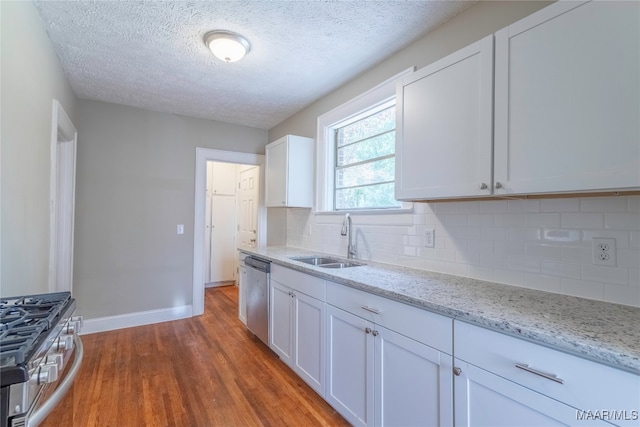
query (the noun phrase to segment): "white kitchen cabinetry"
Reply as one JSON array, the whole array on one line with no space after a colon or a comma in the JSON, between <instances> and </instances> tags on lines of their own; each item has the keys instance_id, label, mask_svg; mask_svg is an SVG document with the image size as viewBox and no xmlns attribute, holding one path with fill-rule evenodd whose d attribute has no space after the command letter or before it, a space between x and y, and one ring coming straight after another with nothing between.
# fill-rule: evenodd
<instances>
[{"instance_id":1,"label":"white kitchen cabinetry","mask_svg":"<svg viewBox=\"0 0 640 427\"><path fill-rule=\"evenodd\" d=\"M451 337L452 324L451 319L341 285L327 282L327 363L326 400L350 422L358 426L428 426L453 425Z\"/></svg>"},{"instance_id":2,"label":"white kitchen cabinetry","mask_svg":"<svg viewBox=\"0 0 640 427\"><path fill-rule=\"evenodd\" d=\"M492 129L493 73L493 35L487 37L406 77L398 84L397 93L396 164L396 199L400 200L487 195L491 193L492 171Z\"/></svg>"},{"instance_id":3,"label":"white kitchen cabinetry","mask_svg":"<svg viewBox=\"0 0 640 427\"><path fill-rule=\"evenodd\" d=\"M604 425L637 426L640 407L640 376L636 375L493 331L461 322L454 321L455 420L456 426L525 426ZM603 411L608 411L604 418L608 423L593 416L597 411L601 416Z\"/></svg>"},{"instance_id":4,"label":"white kitchen cabinetry","mask_svg":"<svg viewBox=\"0 0 640 427\"><path fill-rule=\"evenodd\" d=\"M236 195L237 183L237 178L236 174L237 170L237 165L232 163L212 162L207 162L207 189L211 195Z\"/></svg>"},{"instance_id":5,"label":"white kitchen cabinetry","mask_svg":"<svg viewBox=\"0 0 640 427\"><path fill-rule=\"evenodd\" d=\"M613 190L634 190L640 188L640 78L640 2L585 2L562 1L553 4L495 33L495 62L491 63L492 50L490 36L405 78L398 86L398 116L396 168L396 197L401 200L420 200L491 195L564 193ZM491 86L492 65L495 76L493 92ZM492 155L491 132L492 123L494 130ZM491 100L495 103L492 117Z\"/></svg>"},{"instance_id":6,"label":"white kitchen cabinetry","mask_svg":"<svg viewBox=\"0 0 640 427\"><path fill-rule=\"evenodd\" d=\"M274 352L319 394L324 397L324 350L325 288L325 280L272 264L270 284L270 346Z\"/></svg>"},{"instance_id":7,"label":"white kitchen cabinetry","mask_svg":"<svg viewBox=\"0 0 640 427\"><path fill-rule=\"evenodd\" d=\"M314 144L313 139L292 135L288 135L266 146L266 191L265 198L267 207L304 207L309 208L313 206Z\"/></svg>"},{"instance_id":8,"label":"white kitchen cabinetry","mask_svg":"<svg viewBox=\"0 0 640 427\"><path fill-rule=\"evenodd\" d=\"M496 33L495 96L495 182L501 184L495 194L538 193L637 188L640 184L640 8L640 2L608 2L594 1L588 3L558 2Z\"/></svg>"}]
</instances>

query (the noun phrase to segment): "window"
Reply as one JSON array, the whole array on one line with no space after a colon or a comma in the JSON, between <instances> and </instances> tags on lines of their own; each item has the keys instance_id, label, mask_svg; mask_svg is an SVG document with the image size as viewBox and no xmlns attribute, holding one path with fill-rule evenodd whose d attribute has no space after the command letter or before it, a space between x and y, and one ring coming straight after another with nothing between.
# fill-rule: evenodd
<instances>
[{"instance_id":1,"label":"window","mask_svg":"<svg viewBox=\"0 0 640 427\"><path fill-rule=\"evenodd\" d=\"M367 116L347 124L334 128L335 157L334 166L335 171L334 184L334 210L400 208L401 204L394 197L395 161L395 99L378 107L366 112Z\"/></svg>"},{"instance_id":2,"label":"window","mask_svg":"<svg viewBox=\"0 0 640 427\"><path fill-rule=\"evenodd\" d=\"M396 125L395 88L396 80L414 70L410 68L341 106L324 114L318 118L316 204L316 212L372 211L387 212L394 210L411 208L412 204L396 201L394 195L395 169L395 131Z\"/></svg>"}]
</instances>

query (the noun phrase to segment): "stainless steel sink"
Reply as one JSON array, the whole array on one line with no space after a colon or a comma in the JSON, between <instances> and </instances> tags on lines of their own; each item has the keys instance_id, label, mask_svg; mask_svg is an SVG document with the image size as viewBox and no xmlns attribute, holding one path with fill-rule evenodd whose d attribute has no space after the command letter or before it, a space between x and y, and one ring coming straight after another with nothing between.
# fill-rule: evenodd
<instances>
[{"instance_id":1,"label":"stainless steel sink","mask_svg":"<svg viewBox=\"0 0 640 427\"><path fill-rule=\"evenodd\" d=\"M331 263L319 265L319 267L326 268L340 269L345 268L354 267L363 265L365 265L360 263L346 262L334 262L336 263Z\"/></svg>"},{"instance_id":2,"label":"stainless steel sink","mask_svg":"<svg viewBox=\"0 0 640 427\"><path fill-rule=\"evenodd\" d=\"M311 265L318 266L323 264L327 264L340 262L341 260L327 257L319 257L313 256L311 257L294 257L290 259Z\"/></svg>"},{"instance_id":3,"label":"stainless steel sink","mask_svg":"<svg viewBox=\"0 0 640 427\"><path fill-rule=\"evenodd\" d=\"M312 256L308 257L294 257L290 258L290 259L307 264L324 268L330 268L339 269L365 265L361 263L346 261L340 259L328 257L316 256Z\"/></svg>"}]
</instances>

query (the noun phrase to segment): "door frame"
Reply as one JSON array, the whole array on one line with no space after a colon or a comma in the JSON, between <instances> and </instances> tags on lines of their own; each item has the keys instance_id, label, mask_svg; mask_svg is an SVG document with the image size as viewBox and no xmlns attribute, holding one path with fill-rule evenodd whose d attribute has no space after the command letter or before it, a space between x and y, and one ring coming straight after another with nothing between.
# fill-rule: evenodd
<instances>
[{"instance_id":1,"label":"door frame","mask_svg":"<svg viewBox=\"0 0 640 427\"><path fill-rule=\"evenodd\" d=\"M72 291L73 275L74 228L75 212L76 159L77 147L77 130L58 100L53 99L52 109L51 154L50 187L50 224L49 279L48 286L50 292ZM61 274L69 285L68 289L62 285L58 279Z\"/></svg>"},{"instance_id":2,"label":"door frame","mask_svg":"<svg viewBox=\"0 0 640 427\"><path fill-rule=\"evenodd\" d=\"M259 186L259 199L257 225L258 229L256 247L263 246L266 242L266 209L264 205L264 155L220 150L196 147L196 156L195 185L194 228L193 234L194 240L192 310L194 316L202 315L204 311L204 263L206 186L206 165L208 161L214 161L258 166L260 179Z\"/></svg>"}]
</instances>

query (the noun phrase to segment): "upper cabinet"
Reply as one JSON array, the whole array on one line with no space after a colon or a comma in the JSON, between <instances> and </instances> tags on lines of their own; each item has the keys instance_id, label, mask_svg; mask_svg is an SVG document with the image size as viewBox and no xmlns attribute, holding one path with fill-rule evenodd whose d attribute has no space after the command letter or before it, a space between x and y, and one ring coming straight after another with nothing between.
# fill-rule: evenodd
<instances>
[{"instance_id":1,"label":"upper cabinet","mask_svg":"<svg viewBox=\"0 0 640 427\"><path fill-rule=\"evenodd\" d=\"M396 200L408 200L426 198L474 196L490 194L490 186L492 179L492 114L493 86L493 36L489 36L403 79L398 86L397 96L396 161Z\"/></svg>"},{"instance_id":2,"label":"upper cabinet","mask_svg":"<svg viewBox=\"0 0 640 427\"><path fill-rule=\"evenodd\" d=\"M236 175L237 165L232 163L212 162L207 162L207 190L210 195L235 195L237 187L237 177Z\"/></svg>"},{"instance_id":3,"label":"upper cabinet","mask_svg":"<svg viewBox=\"0 0 640 427\"><path fill-rule=\"evenodd\" d=\"M265 198L267 207L300 207L311 208L313 204L314 139L298 136L288 135L271 143L266 146L266 191Z\"/></svg>"},{"instance_id":4,"label":"upper cabinet","mask_svg":"<svg viewBox=\"0 0 640 427\"><path fill-rule=\"evenodd\" d=\"M406 78L398 85L397 180L396 197L401 200L420 200L491 195L539 194L615 190L635 190L640 188L640 31L640 2L564 2L560 1L537 12L496 33L493 60L490 36ZM487 81L487 73L494 74L493 84Z\"/></svg>"}]
</instances>

